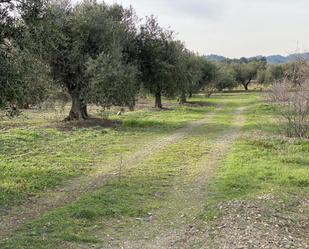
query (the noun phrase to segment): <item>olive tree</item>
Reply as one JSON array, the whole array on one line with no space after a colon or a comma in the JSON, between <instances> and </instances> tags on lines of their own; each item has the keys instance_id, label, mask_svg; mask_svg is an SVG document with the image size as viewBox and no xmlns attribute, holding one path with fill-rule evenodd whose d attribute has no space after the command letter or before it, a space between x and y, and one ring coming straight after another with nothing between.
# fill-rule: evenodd
<instances>
[{"instance_id":1,"label":"olive tree","mask_svg":"<svg viewBox=\"0 0 309 249\"><path fill-rule=\"evenodd\" d=\"M192 97L193 94L205 89L205 88L211 81L214 75L214 68L212 63L206 60L206 58L192 52L188 51L187 50L187 54L185 62L186 62L186 68L184 68L184 72L186 76L187 83L186 84L187 88L186 89L186 95L182 94L181 102L185 102L185 96Z\"/></svg>"},{"instance_id":2,"label":"olive tree","mask_svg":"<svg viewBox=\"0 0 309 249\"><path fill-rule=\"evenodd\" d=\"M255 58L255 60L244 62L241 60L237 62L233 62L232 65L233 68L235 73L235 79L239 84L243 85L244 89L248 92L248 87L251 82L257 75L259 70L266 67L266 62L263 60L256 60Z\"/></svg>"},{"instance_id":3,"label":"olive tree","mask_svg":"<svg viewBox=\"0 0 309 249\"><path fill-rule=\"evenodd\" d=\"M175 50L174 54L176 59L174 61L174 80L176 84L177 88L175 90L176 94L179 95L179 104L183 104L187 102L187 97L190 96L196 87L196 85L201 77L201 68L202 64L198 56L194 53L185 48L185 46L179 41L175 41Z\"/></svg>"},{"instance_id":4,"label":"olive tree","mask_svg":"<svg viewBox=\"0 0 309 249\"><path fill-rule=\"evenodd\" d=\"M105 107L109 107L112 105L120 105L127 106L133 109L135 102L135 97L139 87L137 83L138 81L138 67L133 63L124 63L120 48L114 48L114 51L108 54L102 53L94 60L90 60L88 63L87 72L90 78L89 82L86 87L87 90L85 94L86 101Z\"/></svg>"},{"instance_id":5,"label":"olive tree","mask_svg":"<svg viewBox=\"0 0 309 249\"><path fill-rule=\"evenodd\" d=\"M214 71L214 75L212 80L208 87L208 91L207 92L209 96L214 91L222 91L225 89L232 89L238 85L238 84L235 78L235 72L232 67L228 64L224 63L218 63L215 68Z\"/></svg>"},{"instance_id":6,"label":"olive tree","mask_svg":"<svg viewBox=\"0 0 309 249\"><path fill-rule=\"evenodd\" d=\"M285 65L267 65L266 68L263 68L258 71L257 76L257 81L260 83L266 83L270 84L283 80L283 79L285 76Z\"/></svg>"},{"instance_id":7,"label":"olive tree","mask_svg":"<svg viewBox=\"0 0 309 249\"><path fill-rule=\"evenodd\" d=\"M199 60L201 64L199 79L195 85L193 89L194 89L193 92L197 92L201 90L208 93L207 95L209 95L210 91L208 90L213 89L214 84L212 84L216 81L217 75L217 69L218 69L215 63L209 61L203 56L204 57L199 57Z\"/></svg>"},{"instance_id":8,"label":"olive tree","mask_svg":"<svg viewBox=\"0 0 309 249\"><path fill-rule=\"evenodd\" d=\"M38 19L43 7L43 1L12 1L9 0L0 2L0 62L0 108L14 108L25 107L36 104L44 100L48 94L49 68L42 62L40 57L29 50L29 40L27 39L29 31L28 26ZM32 3L36 3L34 6Z\"/></svg>"},{"instance_id":9,"label":"olive tree","mask_svg":"<svg viewBox=\"0 0 309 249\"><path fill-rule=\"evenodd\" d=\"M84 119L88 118L87 108L87 104L94 103L105 106L114 105L127 105L132 106L134 103L136 81L134 63L131 59L130 53L134 54L136 33L135 22L136 18L132 9L126 9L117 4L111 5L94 1L84 1L78 4L73 7L69 1L58 1L60 0L49 3L45 16L36 28L35 38L41 37L40 41L42 54L46 62L50 65L55 84L56 83L69 93L72 99L72 105L67 120ZM127 94L122 93L128 89Z\"/></svg>"},{"instance_id":10,"label":"olive tree","mask_svg":"<svg viewBox=\"0 0 309 249\"><path fill-rule=\"evenodd\" d=\"M4 50L0 48L0 107L5 108L21 108L28 107L31 105L35 105L45 100L48 95L49 69L47 66L26 50L22 51L15 47L8 45L9 47Z\"/></svg>"},{"instance_id":11,"label":"olive tree","mask_svg":"<svg viewBox=\"0 0 309 249\"><path fill-rule=\"evenodd\" d=\"M177 71L177 65L179 62L178 51L179 53L179 44L173 40L173 32L169 30L166 30L160 27L156 19L152 16L146 18L146 23L140 27L140 32L137 38L139 52L138 52L141 74L140 78L146 90L155 96L155 107L162 108L162 101L161 99L162 95L167 96L174 96L177 91L177 83L175 80L175 74Z\"/></svg>"}]
</instances>

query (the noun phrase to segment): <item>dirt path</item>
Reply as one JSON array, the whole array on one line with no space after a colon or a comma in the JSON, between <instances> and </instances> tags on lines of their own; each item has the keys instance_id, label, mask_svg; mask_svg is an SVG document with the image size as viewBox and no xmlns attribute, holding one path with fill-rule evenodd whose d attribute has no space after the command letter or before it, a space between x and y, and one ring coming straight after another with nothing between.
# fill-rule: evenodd
<instances>
[{"instance_id":1,"label":"dirt path","mask_svg":"<svg viewBox=\"0 0 309 249\"><path fill-rule=\"evenodd\" d=\"M10 233L24 224L29 221L39 217L51 210L61 207L78 199L94 191L104 185L109 180L118 176L117 170L119 167L119 163L114 165L115 171L103 174L99 172L90 176L86 176L70 180L66 185L56 189L46 191L42 196L28 199L21 205L15 206L0 216L0 239L7 237ZM159 139L149 144L141 150L134 153L130 156L122 160L123 167L127 170L138 166L141 162L154 153L165 148L167 146L179 141L190 134L195 129L207 123L210 118L215 115L218 111L222 110L222 106L218 106L215 110L207 114L205 118L196 122L192 122L168 136Z\"/></svg>"},{"instance_id":2,"label":"dirt path","mask_svg":"<svg viewBox=\"0 0 309 249\"><path fill-rule=\"evenodd\" d=\"M127 238L118 238L117 241L109 241L109 246L102 247L104 248L145 249L156 249L179 248L184 249L199 248L207 243L207 238L199 236L201 227L205 227L205 224L201 224L200 221L194 220L203 208L208 194L207 189L209 181L220 160L224 158L234 140L239 136L241 128L245 121L243 115L244 108L239 108L233 113L235 117L233 121L233 126L225 131L216 138L210 151L206 157L199 163L195 179L191 182L178 185L173 191L172 203L156 214L154 219L150 222L142 224L141 232L138 237L142 239L136 239L136 236L127 236ZM168 216L168 219L163 218ZM134 237L135 239L130 239Z\"/></svg>"}]
</instances>

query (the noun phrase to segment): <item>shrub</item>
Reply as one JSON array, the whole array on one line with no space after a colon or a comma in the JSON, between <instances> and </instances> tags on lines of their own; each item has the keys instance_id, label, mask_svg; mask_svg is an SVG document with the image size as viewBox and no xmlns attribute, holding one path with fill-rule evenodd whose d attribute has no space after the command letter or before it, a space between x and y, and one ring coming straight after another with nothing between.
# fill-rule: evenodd
<instances>
[{"instance_id":1,"label":"shrub","mask_svg":"<svg viewBox=\"0 0 309 249\"><path fill-rule=\"evenodd\" d=\"M276 105L280 115L280 117L284 119L286 126L285 125L287 135L291 137L293 136L300 137L309 137L309 77L299 84L295 85L292 80L285 79L283 82L274 84L269 94L269 99Z\"/></svg>"}]
</instances>

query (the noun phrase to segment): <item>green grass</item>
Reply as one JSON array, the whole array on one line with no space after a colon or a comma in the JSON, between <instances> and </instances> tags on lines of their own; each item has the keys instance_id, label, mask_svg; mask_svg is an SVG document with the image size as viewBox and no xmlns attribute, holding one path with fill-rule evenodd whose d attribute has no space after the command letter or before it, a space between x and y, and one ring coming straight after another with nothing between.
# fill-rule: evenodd
<instances>
[{"instance_id":1,"label":"green grass","mask_svg":"<svg viewBox=\"0 0 309 249\"><path fill-rule=\"evenodd\" d=\"M110 112L109 118L116 121L120 121L121 125L115 128L108 128L96 127L84 129L74 129L70 132L60 131L55 128L45 128L49 125L61 120L57 113L38 111L25 111L21 117L10 120L0 120L0 127L10 128L1 131L0 136L0 208L9 207L21 201L27 196L39 194L46 189L63 184L70 178L90 174L98 170L106 172L114 169L114 164L119 161L120 155L124 157L142 148L147 143L166 135L190 122L203 118L208 111L214 109L213 104L206 107L179 106L176 102L168 101L170 110L159 111L148 109L137 110L118 117ZM223 101L219 98L211 101L214 103ZM205 103L206 98L196 99Z\"/></svg>"},{"instance_id":2,"label":"green grass","mask_svg":"<svg viewBox=\"0 0 309 249\"><path fill-rule=\"evenodd\" d=\"M308 159L309 145L308 140L287 139L280 134L280 126L273 117L275 113L274 109L263 102L259 94L230 94L216 95L209 99L199 96L194 97L194 102L206 102L212 104L208 106L189 106L181 107L170 101L170 110L158 111L143 109L119 117L109 116L123 123L115 129L107 129L99 128L76 130L69 133L52 129L32 128L7 130L3 139L6 145L1 151L0 167L5 168L10 156L23 155L36 149L41 152L14 158L10 167L2 177L8 180L8 186L16 184L18 177L26 181L24 193L21 187L8 187L24 194L18 198L14 192L11 200L8 194L4 200L4 204L13 203L14 197L20 200L33 191L37 193L44 190L43 186L50 187L64 182L71 177L84 174L89 174L99 166L108 169L109 163L119 159L114 156L123 153L129 154L156 138L163 137L191 121L200 119L216 105L224 106L207 125L193 130L191 136L154 153L133 169L125 170L121 178L110 179L104 186L95 192L59 209L54 210L35 220L29 222L0 243L0 249L20 249L67 248L88 245L100 249L106 242L107 234L126 237L129 230L134 229L137 234L143 228L141 220L149 218L149 213L167 209L176 210L180 200L173 193L175 189L190 187L191 182L197 177L200 162L205 160L216 138L233 127L234 110L241 106L247 106L245 123L242 136L236 140L227 156L222 161L210 185L207 199L203 211L197 207L201 219L209 221L219 216L218 205L222 202L239 199L254 199L264 194L275 193L286 202L291 202L292 198L308 198L309 182L309 172ZM42 180L35 178L33 173L22 175L21 171L23 162L26 170L33 169L50 168L50 175L43 175ZM37 186L34 190L28 186ZM53 174L58 171L59 176ZM39 171L37 177L42 175ZM45 183L50 180L50 185ZM164 219L170 219L163 215Z\"/></svg>"},{"instance_id":3,"label":"green grass","mask_svg":"<svg viewBox=\"0 0 309 249\"><path fill-rule=\"evenodd\" d=\"M56 210L37 220L29 223L23 228L15 233L12 238L0 244L1 248L64 248L63 243L69 242L99 244L104 242L95 236L100 229L104 231L111 228L109 224L113 224L118 219L143 218L169 201L169 196L173 186L179 177L192 173L191 171L207 151L209 146L208 142L205 138L200 136L200 130L196 130L195 135L180 142L169 146L164 150L156 153L136 168L126 173L120 180L116 179L112 180L102 188L93 194L85 197L80 200L60 209ZM206 126L200 129L206 130Z\"/></svg>"},{"instance_id":4,"label":"green grass","mask_svg":"<svg viewBox=\"0 0 309 249\"><path fill-rule=\"evenodd\" d=\"M25 130L16 129L5 132L1 137L3 146L0 151L1 184L0 185L0 205L7 205L11 204L27 195L36 193L41 190L63 183L67 179L71 177L89 173L105 166L106 170L110 169L108 165L114 161L119 154L127 154L141 147L143 143L140 138L141 134L137 134L133 132L119 132L110 129L104 130L89 130L77 131L70 133L61 132L54 130ZM157 135L149 133L149 140Z\"/></svg>"},{"instance_id":5,"label":"green grass","mask_svg":"<svg viewBox=\"0 0 309 249\"><path fill-rule=\"evenodd\" d=\"M171 195L174 187L185 178L188 182L194 179L195 169L202 158L206 156L211 146L211 142L225 130L231 128L231 122L235 108L248 101L248 97L238 96L223 97L218 96L210 100L214 104L224 104L225 108L215 115L209 125L200 127L192 131L192 135L177 143L170 145L163 150L156 152L140 165L134 169L125 172L121 180L117 179L110 180L106 185L96 192L60 209L51 212L41 218L29 223L18 231L9 239L0 244L1 248L63 248L65 243L81 243L100 244L105 243L97 235L99 231L107 231L120 228L111 224L117 224L117 220L129 220L137 218L147 218L147 214L165 206L172 200ZM131 121L137 119L142 112L142 120L154 120L156 125L160 120L174 123L173 127L181 127L184 123L186 118L190 120L204 116L206 111L214 107L192 107L180 107L174 110L151 113L147 113L143 111L130 113L124 118L123 126L114 131L124 130L128 132L132 130ZM139 125L133 129L144 130L144 126ZM205 98L196 97L195 101L205 101ZM149 127L153 129L158 129L157 125ZM165 127L164 129L170 132L169 128ZM148 126L145 132L150 131ZM186 109L188 113L184 113Z\"/></svg>"},{"instance_id":6,"label":"green grass","mask_svg":"<svg viewBox=\"0 0 309 249\"><path fill-rule=\"evenodd\" d=\"M219 215L218 206L221 202L225 202L230 200L245 199L253 200L265 194L271 193L288 201L293 197L298 196L299 200L309 198L309 140L291 139L285 137L282 131L282 127L276 118L276 110L270 105L266 104L261 101L257 101L249 106L246 116L247 121L243 131L243 136L236 140L227 156L222 162L217 172L215 179L211 185L211 193L205 206L205 212L201 215L205 220L210 220Z\"/></svg>"}]
</instances>

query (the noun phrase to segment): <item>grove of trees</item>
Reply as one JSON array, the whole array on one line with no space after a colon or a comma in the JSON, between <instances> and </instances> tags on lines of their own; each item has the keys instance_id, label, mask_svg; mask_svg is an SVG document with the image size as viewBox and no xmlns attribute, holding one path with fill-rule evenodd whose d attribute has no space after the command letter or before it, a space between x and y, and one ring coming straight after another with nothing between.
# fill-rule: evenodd
<instances>
[{"instance_id":1,"label":"grove of trees","mask_svg":"<svg viewBox=\"0 0 309 249\"><path fill-rule=\"evenodd\" d=\"M243 58L238 60L228 60L218 63L208 61L205 57L187 49L182 41L177 40L173 31L161 27L154 15L141 20L135 13L133 8L125 8L117 3L111 5L93 0L85 0L73 5L69 0L0 0L0 108L27 108L45 101L48 97L56 92L62 91L70 96L72 101L71 109L66 120L88 119L87 105L92 104L105 107L116 106L126 106L133 108L141 88L145 89L148 93L154 96L156 108L163 108L162 96L178 98L181 104L185 103L192 94L202 91L210 93L241 86L248 91L249 84L254 80L264 83L272 82L284 77L289 70L293 72L293 65L268 66L264 58L248 60Z\"/></svg>"}]
</instances>

